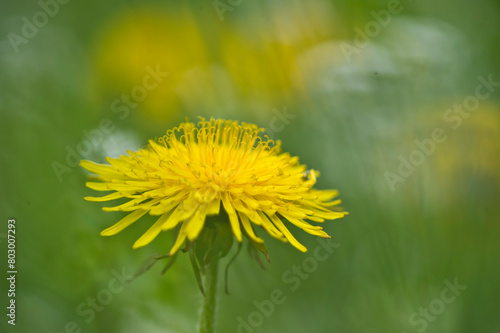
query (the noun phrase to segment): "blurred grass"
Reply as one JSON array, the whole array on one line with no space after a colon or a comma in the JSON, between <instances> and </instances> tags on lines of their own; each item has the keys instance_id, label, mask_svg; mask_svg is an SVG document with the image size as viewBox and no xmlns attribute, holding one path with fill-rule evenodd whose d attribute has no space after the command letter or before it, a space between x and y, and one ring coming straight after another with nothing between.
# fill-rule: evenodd
<instances>
[{"instance_id":1,"label":"blurred grass","mask_svg":"<svg viewBox=\"0 0 500 333\"><path fill-rule=\"evenodd\" d=\"M419 1L411 4L360 53L347 62L338 45L341 41L352 43L356 26L361 28L372 19L369 11L387 8L384 1L332 2L318 1L302 2L244 2L220 20L210 1L168 2L70 2L17 53L13 53L6 34L21 31L22 18L41 10L35 2L2 3L0 76L1 198L2 222L13 217L18 221L18 327L0 326L8 332L61 332L68 321L74 321L86 332L193 332L196 320L199 292L187 259L182 257L166 275L159 278L160 264L125 288L88 324L75 308L107 287L114 270L133 273L152 252L166 252L172 237L166 232L147 247L133 252L130 245L149 225L147 219L111 238L101 238L98 233L121 217L121 213L105 213L82 199L91 192L84 187L86 173L75 167L59 182L52 168L52 162L65 162L67 145L75 150L84 137L82 131L97 128L104 117L111 119L116 129L86 157L101 163L106 155L133 150L189 117L223 117L256 123L269 130L276 109L296 116L282 130L269 135L282 140L284 148L310 167L321 171L319 188L339 188L344 208L351 213L346 219L325 224L325 229L340 246L295 292L282 279L283 273L310 256L264 236L273 261L264 272L243 250L230 271L230 295L221 296L219 332L236 332L239 317L246 318L256 310L253 301L268 300L273 289L282 289L287 299L255 332L416 332L407 317L440 296L445 281L457 279L468 288L427 327L426 332L494 332L500 329L498 315L498 254L500 166L500 103L497 91L454 131L441 118L446 109L474 93L478 75L499 77L499 4L485 0L474 3ZM447 126L448 139L392 193L383 172L397 170L399 155L407 157L416 147L413 141L427 139L434 128ZM111 102L142 82L144 66L160 64L173 74L123 121L111 110ZM316 240L294 229L296 237L312 251L317 245ZM5 279L0 285L6 291Z\"/></svg>"}]
</instances>

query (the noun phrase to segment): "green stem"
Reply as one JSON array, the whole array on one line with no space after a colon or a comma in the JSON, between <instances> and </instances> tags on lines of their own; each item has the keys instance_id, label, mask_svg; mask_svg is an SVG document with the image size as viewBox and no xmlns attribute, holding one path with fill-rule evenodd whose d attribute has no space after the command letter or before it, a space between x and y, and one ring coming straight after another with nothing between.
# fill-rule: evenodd
<instances>
[{"instance_id":1,"label":"green stem","mask_svg":"<svg viewBox=\"0 0 500 333\"><path fill-rule=\"evenodd\" d=\"M214 333L215 331L216 312L217 300L218 270L218 266L219 262L218 258L213 258L210 262L206 264L205 271L203 275L205 296L203 297L201 306L200 311L200 317L198 327L198 333Z\"/></svg>"}]
</instances>

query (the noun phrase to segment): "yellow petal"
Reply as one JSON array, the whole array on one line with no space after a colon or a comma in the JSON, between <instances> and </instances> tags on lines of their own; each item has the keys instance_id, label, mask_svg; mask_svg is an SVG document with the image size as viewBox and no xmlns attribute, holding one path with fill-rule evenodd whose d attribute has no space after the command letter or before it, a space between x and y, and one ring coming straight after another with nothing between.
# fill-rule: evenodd
<instances>
[{"instance_id":1,"label":"yellow petal","mask_svg":"<svg viewBox=\"0 0 500 333\"><path fill-rule=\"evenodd\" d=\"M84 197L84 200L94 202L101 202L114 200L125 197L125 195L119 192L115 192L101 197L89 197L91 196Z\"/></svg>"},{"instance_id":2,"label":"yellow petal","mask_svg":"<svg viewBox=\"0 0 500 333\"><path fill-rule=\"evenodd\" d=\"M81 160L79 165L91 172L96 173L94 174L104 175L110 177L110 176L114 178L118 177L119 178L123 178L124 174L115 170L113 166L109 165L95 163L87 160Z\"/></svg>"},{"instance_id":3,"label":"yellow petal","mask_svg":"<svg viewBox=\"0 0 500 333\"><path fill-rule=\"evenodd\" d=\"M252 240L255 242L264 244L263 243L265 242L262 239L257 236L256 235L247 216L244 214L238 211L238 214L240 218L242 224L247 234L250 238Z\"/></svg>"},{"instance_id":4,"label":"yellow petal","mask_svg":"<svg viewBox=\"0 0 500 333\"><path fill-rule=\"evenodd\" d=\"M111 207L103 207L102 210L105 211L127 211L136 210L138 204L148 199L141 197L139 197L131 200L123 204L117 206Z\"/></svg>"},{"instance_id":5,"label":"yellow petal","mask_svg":"<svg viewBox=\"0 0 500 333\"><path fill-rule=\"evenodd\" d=\"M278 230L275 225L272 224L267 217L261 211L257 211L259 218L260 225L272 236L283 241L286 238L283 238L283 233Z\"/></svg>"},{"instance_id":6,"label":"yellow petal","mask_svg":"<svg viewBox=\"0 0 500 333\"><path fill-rule=\"evenodd\" d=\"M160 233L162 229L161 228L163 224L164 224L168 217L168 215L164 214L134 243L133 248L134 249L136 249L144 246L148 244Z\"/></svg>"},{"instance_id":7,"label":"yellow petal","mask_svg":"<svg viewBox=\"0 0 500 333\"><path fill-rule=\"evenodd\" d=\"M187 190L182 191L171 197L165 198L167 199L162 199L160 204L152 208L150 212L151 215L160 215L166 213L170 211L180 204L180 202L181 202L186 199L189 193L189 190L185 189Z\"/></svg>"},{"instance_id":8,"label":"yellow petal","mask_svg":"<svg viewBox=\"0 0 500 333\"><path fill-rule=\"evenodd\" d=\"M109 191L132 192L149 190L152 188L146 187L132 186L124 183L98 182L86 182L86 186L94 190L101 191Z\"/></svg>"},{"instance_id":9,"label":"yellow petal","mask_svg":"<svg viewBox=\"0 0 500 333\"><path fill-rule=\"evenodd\" d=\"M182 225L176 240L175 243L171 249L169 255L171 256L175 254L185 241L187 235L186 232L186 227L187 223L185 221Z\"/></svg>"},{"instance_id":10,"label":"yellow petal","mask_svg":"<svg viewBox=\"0 0 500 333\"><path fill-rule=\"evenodd\" d=\"M191 217L195 212L195 210L186 209L184 205L184 202L181 202L174 210L167 221L165 223L162 227L162 230L168 230L173 228L179 224L179 223L184 221Z\"/></svg>"},{"instance_id":11,"label":"yellow petal","mask_svg":"<svg viewBox=\"0 0 500 333\"><path fill-rule=\"evenodd\" d=\"M207 210L207 215L218 215L220 211L221 202L220 198L214 198L209 204Z\"/></svg>"},{"instance_id":12,"label":"yellow petal","mask_svg":"<svg viewBox=\"0 0 500 333\"><path fill-rule=\"evenodd\" d=\"M289 242L299 250L306 253L307 249L303 245L299 243L286 227L279 218L275 215L271 216L272 221L276 226L284 235Z\"/></svg>"},{"instance_id":13,"label":"yellow petal","mask_svg":"<svg viewBox=\"0 0 500 333\"><path fill-rule=\"evenodd\" d=\"M106 229L101 232L101 236L109 236L114 235L121 231L136 221L141 217L147 213L147 211L145 210L136 210L126 216L118 222L112 226Z\"/></svg>"},{"instance_id":14,"label":"yellow petal","mask_svg":"<svg viewBox=\"0 0 500 333\"><path fill-rule=\"evenodd\" d=\"M328 220L332 220L344 217L347 214L344 212L342 212L324 211L317 210L313 212L315 217L323 218Z\"/></svg>"},{"instance_id":15,"label":"yellow petal","mask_svg":"<svg viewBox=\"0 0 500 333\"><path fill-rule=\"evenodd\" d=\"M231 226L234 234L236 238L239 242L242 242L242 235L238 217L227 192L222 192L222 199L223 205L229 217Z\"/></svg>"},{"instance_id":16,"label":"yellow petal","mask_svg":"<svg viewBox=\"0 0 500 333\"><path fill-rule=\"evenodd\" d=\"M302 220L296 219L292 217L287 216L286 214L282 214L283 218L284 217L290 222L303 230L308 233L314 235L324 238L331 238L327 233L322 230L322 227L317 226L313 226Z\"/></svg>"},{"instance_id":17,"label":"yellow petal","mask_svg":"<svg viewBox=\"0 0 500 333\"><path fill-rule=\"evenodd\" d=\"M198 208L196 212L191 218L188 222L187 229L187 235L189 240L195 240L203 228L206 217L207 207L206 205L203 205Z\"/></svg>"}]
</instances>

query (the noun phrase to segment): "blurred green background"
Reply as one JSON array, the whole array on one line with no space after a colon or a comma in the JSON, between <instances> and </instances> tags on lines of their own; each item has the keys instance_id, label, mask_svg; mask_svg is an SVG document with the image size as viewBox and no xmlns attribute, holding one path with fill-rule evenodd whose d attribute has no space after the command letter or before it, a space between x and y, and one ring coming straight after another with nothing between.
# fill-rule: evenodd
<instances>
[{"instance_id":1,"label":"blurred green background","mask_svg":"<svg viewBox=\"0 0 500 333\"><path fill-rule=\"evenodd\" d=\"M8 325L4 312L0 324L4 332L195 332L200 294L185 254L165 276L159 276L162 263L123 288L115 279L116 274L131 274L153 253L166 253L171 246L171 233L162 233L150 246L133 251L131 245L151 225L147 217L116 236L102 239L98 232L116 222L124 213L105 213L82 198L93 193L83 185L88 173L73 164L80 157L98 162L137 149L187 118L194 121L198 116L234 119L259 124L272 138L282 140L284 150L299 156L304 164L321 172L318 188L338 188L349 217L324 224L337 247L324 262L313 259L318 240L298 229L291 230L311 251L304 254L263 234L273 262L264 271L244 250L229 271L230 295L221 296L217 332L489 332L500 332L499 306L500 128L500 3L496 1L355 1L228 1L14 1L0 0L0 108L1 222L0 226L1 270L7 271L7 219L17 220L17 326ZM286 300L259 313L258 306L278 288ZM2 279L0 293L3 312L8 303L6 279ZM464 286L448 303L452 294L445 289L455 281ZM144 88L144 78L152 71L158 71L157 80ZM435 129L442 129L445 139L431 143ZM292 273L293 265L303 266L310 273ZM89 298L97 299L95 311L89 304ZM478 77L494 81L488 87Z\"/></svg>"}]
</instances>

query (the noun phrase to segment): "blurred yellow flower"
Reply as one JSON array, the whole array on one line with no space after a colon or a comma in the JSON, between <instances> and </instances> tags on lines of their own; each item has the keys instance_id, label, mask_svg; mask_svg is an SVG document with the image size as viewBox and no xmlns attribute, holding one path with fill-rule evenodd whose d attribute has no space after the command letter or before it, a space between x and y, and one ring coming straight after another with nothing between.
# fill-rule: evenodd
<instances>
[{"instance_id":1,"label":"blurred yellow flower","mask_svg":"<svg viewBox=\"0 0 500 333\"><path fill-rule=\"evenodd\" d=\"M156 120L172 120L182 112L189 115L197 115L207 110L212 114L216 112L222 117L236 117L250 113L257 115L257 119L264 120L271 118L273 109L296 103L300 99L309 98L308 82L304 82L304 70L298 67L297 58L311 47L334 38L340 29L331 19L333 8L326 2L307 2L293 1L286 7L271 4L250 10L246 19L226 22L222 27L216 15L205 17L198 12L198 7L191 4L181 3L168 3L161 5L144 4L117 14L102 31L95 45L92 79L89 86L97 103L101 105L131 92L134 87L142 85L149 67L170 75L153 89L147 91L147 97L131 101L140 103L137 114L146 114ZM128 103L122 97L120 107ZM263 15L269 16L266 20L261 19ZM315 17L312 21L305 17Z\"/></svg>"},{"instance_id":2,"label":"blurred yellow flower","mask_svg":"<svg viewBox=\"0 0 500 333\"><path fill-rule=\"evenodd\" d=\"M143 6L120 14L112 21L97 43L95 52L94 79L92 86L97 88L97 98L119 97L121 93L128 93L134 86L141 85L148 72L146 68L158 68L163 72L168 72L169 76L153 90L149 92L147 97L141 103L141 111L156 119L169 120L180 111L181 105L176 89L183 80L186 72L194 68L206 69L209 64L207 49L193 13L187 5L168 5L168 8L162 7Z\"/></svg>"},{"instance_id":3,"label":"blurred yellow flower","mask_svg":"<svg viewBox=\"0 0 500 333\"><path fill-rule=\"evenodd\" d=\"M271 3L260 6L251 11L246 19L236 23L234 28L222 31L220 46L221 61L228 74L240 100L246 100L246 105L253 104L257 113L264 113L268 118L271 108L293 102L300 98L308 98L306 88L297 61L304 52L317 45L333 39L335 34L339 30L331 19L333 10L327 2L306 2L293 0L283 6ZM314 20L307 20L306 17L314 17Z\"/></svg>"},{"instance_id":4,"label":"blurred yellow flower","mask_svg":"<svg viewBox=\"0 0 500 333\"><path fill-rule=\"evenodd\" d=\"M222 50L222 61L230 77L241 97L247 99L256 99L265 101L267 105L274 105L285 98L293 96L292 88L293 84L291 78L290 73L294 71L295 61L295 51L292 47L268 41L263 42L253 45L241 35L230 31L224 35L224 39L221 46Z\"/></svg>"},{"instance_id":5,"label":"blurred yellow flower","mask_svg":"<svg viewBox=\"0 0 500 333\"><path fill-rule=\"evenodd\" d=\"M464 179L468 177L472 174L476 177L483 177L491 180L489 185L499 184L500 176L500 106L493 103L483 103L474 112L469 114L465 113L465 117L456 114L448 119L450 122L446 124L456 127L450 131L450 139L445 148L436 156L437 168L440 172L439 176L450 183L449 186L453 187L457 185L457 179ZM458 131L461 135L453 134Z\"/></svg>"},{"instance_id":6,"label":"blurred yellow flower","mask_svg":"<svg viewBox=\"0 0 500 333\"><path fill-rule=\"evenodd\" d=\"M101 235L107 236L116 234L146 214L161 216L132 246L136 248L148 245L160 232L181 226L170 254L175 254L185 241L194 242L204 227L207 217L220 214L221 204L229 219L229 223L236 239L241 242L243 233L257 246L263 246L263 240L256 235L252 225L260 226L275 238L289 242L298 249L305 252L306 248L296 240L287 227L290 223L313 235L330 239L320 226L314 226L305 221L322 222L344 217L347 213L336 207L341 200L333 200L337 195L337 190L317 190L313 188L319 173L313 170L307 171L304 165L299 164L299 159L281 151L280 144L260 135L263 130L254 125L225 120L201 120L198 125L188 122L168 131L164 137L149 141L148 147L119 158L106 158L110 165L97 164L89 161L81 161L81 166L98 175L99 182L86 182L89 188L99 191L115 191L103 197L85 197L86 200L99 202L127 198L129 202L113 207L104 207L104 211L123 211L132 212L114 225L102 231Z\"/></svg>"}]
</instances>

